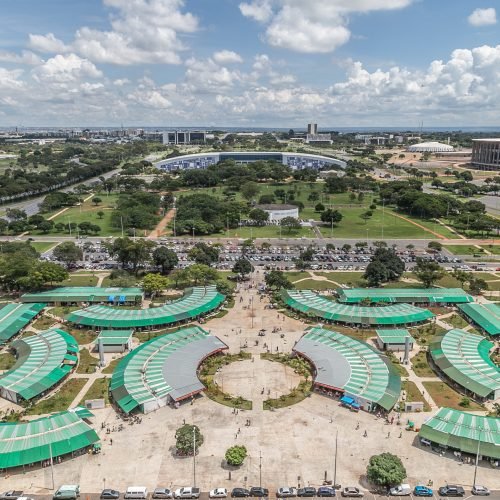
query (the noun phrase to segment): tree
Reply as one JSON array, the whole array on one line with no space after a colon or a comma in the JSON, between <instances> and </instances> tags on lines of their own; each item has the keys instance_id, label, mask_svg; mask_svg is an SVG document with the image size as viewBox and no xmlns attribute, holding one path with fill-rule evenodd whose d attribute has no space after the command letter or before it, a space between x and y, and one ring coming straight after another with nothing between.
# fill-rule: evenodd
<instances>
[{"instance_id":1,"label":"tree","mask_svg":"<svg viewBox=\"0 0 500 500\"><path fill-rule=\"evenodd\" d=\"M54 222L51 220L44 220L38 225L38 229L44 234L48 234L52 229L54 226Z\"/></svg>"},{"instance_id":2,"label":"tree","mask_svg":"<svg viewBox=\"0 0 500 500\"><path fill-rule=\"evenodd\" d=\"M378 247L366 269L363 277L367 280L370 286L378 286L382 283L389 281L396 281L401 277L405 269L405 264L397 255L394 250L383 247Z\"/></svg>"},{"instance_id":3,"label":"tree","mask_svg":"<svg viewBox=\"0 0 500 500\"><path fill-rule=\"evenodd\" d=\"M236 445L227 449L225 455L226 462L230 465L234 466L238 466L242 465L247 455L247 450L245 446Z\"/></svg>"},{"instance_id":4,"label":"tree","mask_svg":"<svg viewBox=\"0 0 500 500\"><path fill-rule=\"evenodd\" d=\"M249 201L256 197L260 190L260 187L256 182L251 181L244 183L240 188L240 192L243 197L244 198Z\"/></svg>"},{"instance_id":5,"label":"tree","mask_svg":"<svg viewBox=\"0 0 500 500\"><path fill-rule=\"evenodd\" d=\"M54 248L53 253L54 258L65 263L66 267L69 268L75 264L78 261L82 260L83 256L83 252L81 248L80 248L71 241L66 241L68 242L63 242Z\"/></svg>"},{"instance_id":6,"label":"tree","mask_svg":"<svg viewBox=\"0 0 500 500\"><path fill-rule=\"evenodd\" d=\"M47 262L37 262L31 270L26 279L27 288L32 289L38 289L47 284L58 283L68 279L69 274L65 268L58 264L45 261Z\"/></svg>"},{"instance_id":7,"label":"tree","mask_svg":"<svg viewBox=\"0 0 500 500\"><path fill-rule=\"evenodd\" d=\"M105 212L101 210L100 209L97 213L98 218L101 219L104 217L105 213Z\"/></svg>"},{"instance_id":8,"label":"tree","mask_svg":"<svg viewBox=\"0 0 500 500\"><path fill-rule=\"evenodd\" d=\"M314 208L315 212L323 212L325 210L325 206L321 203L317 203Z\"/></svg>"},{"instance_id":9,"label":"tree","mask_svg":"<svg viewBox=\"0 0 500 500\"><path fill-rule=\"evenodd\" d=\"M367 476L370 481L375 484L381 486L389 487L401 484L407 475L406 470L400 458L390 453L386 452L381 454L372 456L367 467Z\"/></svg>"},{"instance_id":10,"label":"tree","mask_svg":"<svg viewBox=\"0 0 500 500\"><path fill-rule=\"evenodd\" d=\"M174 251L163 246L159 246L153 251L152 255L153 261L155 265L161 268L161 273L165 274L171 271L176 267L178 263L178 259L177 255Z\"/></svg>"},{"instance_id":11,"label":"tree","mask_svg":"<svg viewBox=\"0 0 500 500\"><path fill-rule=\"evenodd\" d=\"M218 277L218 273L217 270L209 266L202 264L194 264L186 268L187 274L188 279L196 285L203 285L205 286L212 282L216 281Z\"/></svg>"},{"instance_id":12,"label":"tree","mask_svg":"<svg viewBox=\"0 0 500 500\"><path fill-rule=\"evenodd\" d=\"M483 290L487 290L488 288L488 284L485 280L480 278L471 277L469 280L469 291L474 295L480 295Z\"/></svg>"},{"instance_id":13,"label":"tree","mask_svg":"<svg viewBox=\"0 0 500 500\"><path fill-rule=\"evenodd\" d=\"M144 276L142 283L142 287L145 293L153 297L160 293L168 287L168 278L165 277L159 274L149 273Z\"/></svg>"},{"instance_id":14,"label":"tree","mask_svg":"<svg viewBox=\"0 0 500 500\"><path fill-rule=\"evenodd\" d=\"M358 217L362 218L365 222L366 225L367 223L367 221L373 216L373 212L370 210L367 211L363 213Z\"/></svg>"},{"instance_id":15,"label":"tree","mask_svg":"<svg viewBox=\"0 0 500 500\"><path fill-rule=\"evenodd\" d=\"M269 213L261 209L257 208L255 208L249 212L249 219L254 222L255 222L257 226L261 226L265 224L265 222L267 222L269 218Z\"/></svg>"},{"instance_id":16,"label":"tree","mask_svg":"<svg viewBox=\"0 0 500 500\"><path fill-rule=\"evenodd\" d=\"M203 242L199 242L189 251L188 256L191 260L194 260L197 264L201 264L210 265L218 262L219 258L219 248L213 245L209 245Z\"/></svg>"},{"instance_id":17,"label":"tree","mask_svg":"<svg viewBox=\"0 0 500 500\"><path fill-rule=\"evenodd\" d=\"M197 454L199 447L203 444L204 438L200 431L199 427L195 425L185 424L177 429L175 434L176 444L177 453L183 455L193 455L193 450L196 455Z\"/></svg>"},{"instance_id":18,"label":"tree","mask_svg":"<svg viewBox=\"0 0 500 500\"><path fill-rule=\"evenodd\" d=\"M299 230L301 227L299 220L293 217L289 216L290 217L285 217L280 221L280 225L287 228L289 233L293 232L291 231Z\"/></svg>"},{"instance_id":19,"label":"tree","mask_svg":"<svg viewBox=\"0 0 500 500\"><path fill-rule=\"evenodd\" d=\"M25 220L27 219L27 215L25 211L20 209L15 209L8 208L6 211L6 215L9 220L12 221L18 221Z\"/></svg>"},{"instance_id":20,"label":"tree","mask_svg":"<svg viewBox=\"0 0 500 500\"><path fill-rule=\"evenodd\" d=\"M107 245L108 250L113 257L117 258L123 267L131 264L134 274L137 270L139 264L145 264L150 261L152 248L155 247L155 243L151 241L143 239L133 240L127 237L122 238L116 238L112 243Z\"/></svg>"},{"instance_id":21,"label":"tree","mask_svg":"<svg viewBox=\"0 0 500 500\"><path fill-rule=\"evenodd\" d=\"M268 273L265 277L265 281L267 286L271 289L277 290L282 289L292 289L293 285L288 279L282 271L277 270L273 270Z\"/></svg>"},{"instance_id":22,"label":"tree","mask_svg":"<svg viewBox=\"0 0 500 500\"><path fill-rule=\"evenodd\" d=\"M428 249L432 251L439 252L441 251L443 246L440 242L436 241L432 241L428 243Z\"/></svg>"},{"instance_id":23,"label":"tree","mask_svg":"<svg viewBox=\"0 0 500 500\"><path fill-rule=\"evenodd\" d=\"M215 284L216 286L217 291L221 294L227 297L228 297L232 296L234 291L230 284L225 280L217 280Z\"/></svg>"},{"instance_id":24,"label":"tree","mask_svg":"<svg viewBox=\"0 0 500 500\"><path fill-rule=\"evenodd\" d=\"M327 209L321 213L321 221L325 223L332 224L336 225L337 224L341 221L343 217L341 213L337 210L331 209Z\"/></svg>"},{"instance_id":25,"label":"tree","mask_svg":"<svg viewBox=\"0 0 500 500\"><path fill-rule=\"evenodd\" d=\"M92 203L96 206L98 206L102 201L103 200L99 197L93 197L92 199Z\"/></svg>"},{"instance_id":26,"label":"tree","mask_svg":"<svg viewBox=\"0 0 500 500\"><path fill-rule=\"evenodd\" d=\"M308 197L308 201L314 202L319 200L320 195L319 194L317 191L311 191Z\"/></svg>"},{"instance_id":27,"label":"tree","mask_svg":"<svg viewBox=\"0 0 500 500\"><path fill-rule=\"evenodd\" d=\"M472 278L472 274L462 270L458 269L454 269L451 274L451 276L461 283L461 288L465 287L464 286L465 282L467 282Z\"/></svg>"},{"instance_id":28,"label":"tree","mask_svg":"<svg viewBox=\"0 0 500 500\"><path fill-rule=\"evenodd\" d=\"M249 260L245 258L242 257L237 260L234 265L232 269L233 274L234 273L238 273L241 277L243 277L253 271L253 266Z\"/></svg>"},{"instance_id":29,"label":"tree","mask_svg":"<svg viewBox=\"0 0 500 500\"><path fill-rule=\"evenodd\" d=\"M416 260L416 265L413 270L413 271L416 276L424 285L424 287L429 288L437 281L444 277L446 273L444 269L436 262L432 261L427 261L419 257Z\"/></svg>"}]
</instances>

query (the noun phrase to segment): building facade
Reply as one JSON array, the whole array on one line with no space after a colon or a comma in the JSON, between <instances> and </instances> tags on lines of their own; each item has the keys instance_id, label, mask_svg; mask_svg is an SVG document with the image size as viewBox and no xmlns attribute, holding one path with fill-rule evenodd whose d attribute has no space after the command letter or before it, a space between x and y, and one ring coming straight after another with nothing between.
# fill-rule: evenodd
<instances>
[{"instance_id":1,"label":"building facade","mask_svg":"<svg viewBox=\"0 0 500 500\"><path fill-rule=\"evenodd\" d=\"M176 130L174 131L168 131L163 133L163 144L168 145L178 145L197 144L201 144L205 143L206 139L206 134L204 131L184 130Z\"/></svg>"},{"instance_id":2,"label":"building facade","mask_svg":"<svg viewBox=\"0 0 500 500\"><path fill-rule=\"evenodd\" d=\"M473 167L483 170L489 170L496 171L500 170L500 138L492 138L490 139L474 139L473 142L472 157L471 162Z\"/></svg>"},{"instance_id":3,"label":"building facade","mask_svg":"<svg viewBox=\"0 0 500 500\"><path fill-rule=\"evenodd\" d=\"M268 205L257 205L256 208L263 210L269 214L269 222L279 221L287 217L299 218L299 212L298 207L294 205L276 204L270 204Z\"/></svg>"}]
</instances>

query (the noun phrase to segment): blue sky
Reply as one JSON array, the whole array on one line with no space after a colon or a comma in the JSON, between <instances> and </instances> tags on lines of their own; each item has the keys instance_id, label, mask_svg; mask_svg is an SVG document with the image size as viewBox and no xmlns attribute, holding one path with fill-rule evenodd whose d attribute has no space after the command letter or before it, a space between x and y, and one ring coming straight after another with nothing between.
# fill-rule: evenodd
<instances>
[{"instance_id":1,"label":"blue sky","mask_svg":"<svg viewBox=\"0 0 500 500\"><path fill-rule=\"evenodd\" d=\"M119 125L182 126L302 126L311 119L325 126L414 126L422 121L429 125L500 125L500 32L494 0L273 0L18 0L5 6L0 22L0 122L5 126L108 126Z\"/></svg>"}]
</instances>

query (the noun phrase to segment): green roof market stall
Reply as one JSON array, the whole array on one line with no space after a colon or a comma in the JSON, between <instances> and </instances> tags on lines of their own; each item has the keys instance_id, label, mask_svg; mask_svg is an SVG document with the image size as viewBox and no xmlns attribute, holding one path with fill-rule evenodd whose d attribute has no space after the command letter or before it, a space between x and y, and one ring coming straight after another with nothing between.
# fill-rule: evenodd
<instances>
[{"instance_id":1,"label":"green roof market stall","mask_svg":"<svg viewBox=\"0 0 500 500\"><path fill-rule=\"evenodd\" d=\"M17 340L12 344L12 348L16 350L17 360L15 366L0 376L0 396L16 403L34 398L41 395L59 382L68 375L77 362L78 358L78 345L75 339L65 331L54 328L35 335Z\"/></svg>"},{"instance_id":2,"label":"green roof market stall","mask_svg":"<svg viewBox=\"0 0 500 500\"><path fill-rule=\"evenodd\" d=\"M173 401L179 401L202 391L204 387L197 377L197 369L200 363L207 357L228 348L221 340L198 327L191 327L158 337L140 345L122 359L113 373L110 387L110 391L115 402L125 413L129 413L137 408L144 413L149 413Z\"/></svg>"},{"instance_id":3,"label":"green roof market stall","mask_svg":"<svg viewBox=\"0 0 500 500\"><path fill-rule=\"evenodd\" d=\"M376 408L372 403L390 411L399 399L401 388L401 379L392 365L385 356L366 343L336 332L320 328L311 328L294 346L293 351L309 360L315 367L314 384L328 390L339 391L351 398L363 409L372 410Z\"/></svg>"},{"instance_id":4,"label":"green roof market stall","mask_svg":"<svg viewBox=\"0 0 500 500\"><path fill-rule=\"evenodd\" d=\"M9 303L0 309L0 345L6 343L40 313L46 305L45 303L22 304L16 303Z\"/></svg>"},{"instance_id":5,"label":"green roof market stall","mask_svg":"<svg viewBox=\"0 0 500 500\"><path fill-rule=\"evenodd\" d=\"M448 448L475 455L479 448L479 454L486 458L500 460L500 418L479 416L447 408L440 408L438 412L423 424L419 432L419 437Z\"/></svg>"},{"instance_id":6,"label":"green roof market stall","mask_svg":"<svg viewBox=\"0 0 500 500\"><path fill-rule=\"evenodd\" d=\"M217 292L215 286L189 288L183 297L159 307L155 307L147 309L132 310L118 307L94 306L72 312L66 317L69 322L90 327L101 328L114 328L119 329L138 328L159 327L200 317L218 308L225 301L225 296Z\"/></svg>"},{"instance_id":7,"label":"green roof market stall","mask_svg":"<svg viewBox=\"0 0 500 500\"><path fill-rule=\"evenodd\" d=\"M142 290L138 288L104 287L61 287L46 291L37 293L28 293L21 296L21 301L26 303L33 302L43 302L53 304L57 304L80 303L84 302L93 303L104 303L129 304L140 303L142 300Z\"/></svg>"},{"instance_id":8,"label":"green roof market stall","mask_svg":"<svg viewBox=\"0 0 500 500\"><path fill-rule=\"evenodd\" d=\"M43 418L38 419L25 423L0 423L0 469L16 467L38 463L42 461L49 460L51 456L55 458L87 448L99 442L99 438L95 431L87 423L83 421L77 413L72 411L66 411Z\"/></svg>"},{"instance_id":9,"label":"green roof market stall","mask_svg":"<svg viewBox=\"0 0 500 500\"><path fill-rule=\"evenodd\" d=\"M459 306L460 310L485 332L493 336L500 334L500 307L492 303L473 303L471 304L464 304Z\"/></svg>"},{"instance_id":10,"label":"green roof market stall","mask_svg":"<svg viewBox=\"0 0 500 500\"><path fill-rule=\"evenodd\" d=\"M500 397L500 370L489 357L489 352L494 344L483 337L460 329L453 329L437 335L433 338L429 346L431 356L434 363L448 378L470 393L482 398L491 398L495 399Z\"/></svg>"},{"instance_id":11,"label":"green roof market stall","mask_svg":"<svg viewBox=\"0 0 500 500\"><path fill-rule=\"evenodd\" d=\"M340 302L345 303L359 303L368 298L372 302L399 303L440 303L447 304L466 303L473 302L473 297L460 288L353 288L349 289L339 288L337 292Z\"/></svg>"},{"instance_id":12,"label":"green roof market stall","mask_svg":"<svg viewBox=\"0 0 500 500\"><path fill-rule=\"evenodd\" d=\"M410 324L425 321L433 317L433 313L425 309L422 309L409 304L396 304L383 307L368 307L346 304L342 304L328 299L309 290L298 291L294 290L282 290L282 297L287 306L291 308L299 311L309 316L342 323L368 325L391 325Z\"/></svg>"}]
</instances>

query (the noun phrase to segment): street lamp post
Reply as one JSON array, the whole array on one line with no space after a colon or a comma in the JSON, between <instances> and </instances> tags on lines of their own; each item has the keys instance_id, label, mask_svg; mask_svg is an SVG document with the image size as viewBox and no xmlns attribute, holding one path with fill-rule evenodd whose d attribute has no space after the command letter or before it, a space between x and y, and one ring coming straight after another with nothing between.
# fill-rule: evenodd
<instances>
[{"instance_id":1,"label":"street lamp post","mask_svg":"<svg viewBox=\"0 0 500 500\"><path fill-rule=\"evenodd\" d=\"M477 449L475 465L474 473L473 486L474 488L476 485L476 481L477 471L479 459L480 444L482 428L479 428L479 433Z\"/></svg>"},{"instance_id":2,"label":"street lamp post","mask_svg":"<svg viewBox=\"0 0 500 500\"><path fill-rule=\"evenodd\" d=\"M262 454L260 450L259 459L259 487L262 487Z\"/></svg>"},{"instance_id":3,"label":"street lamp post","mask_svg":"<svg viewBox=\"0 0 500 500\"><path fill-rule=\"evenodd\" d=\"M196 487L196 428L193 424L193 487Z\"/></svg>"},{"instance_id":4,"label":"street lamp post","mask_svg":"<svg viewBox=\"0 0 500 500\"><path fill-rule=\"evenodd\" d=\"M337 462L338 442L338 428L336 432L335 445L335 455L334 468L333 487L335 488L336 483L337 467Z\"/></svg>"}]
</instances>

